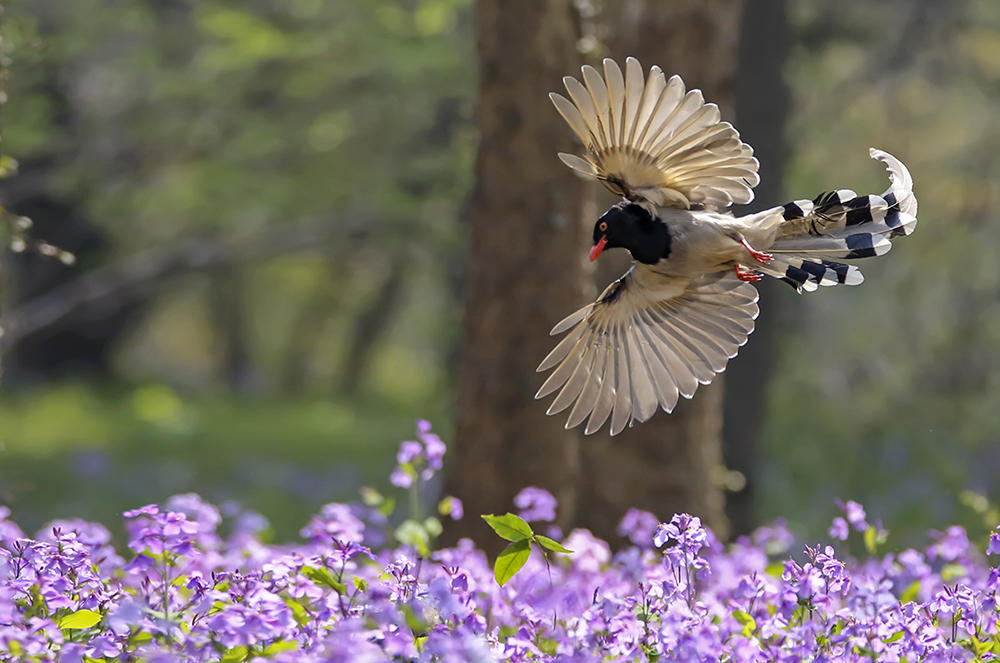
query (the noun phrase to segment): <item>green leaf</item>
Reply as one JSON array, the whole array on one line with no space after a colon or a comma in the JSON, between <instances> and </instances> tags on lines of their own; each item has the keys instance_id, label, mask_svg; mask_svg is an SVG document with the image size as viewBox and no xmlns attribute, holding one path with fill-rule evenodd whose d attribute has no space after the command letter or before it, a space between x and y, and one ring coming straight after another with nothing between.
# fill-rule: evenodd
<instances>
[{"instance_id":1,"label":"green leaf","mask_svg":"<svg viewBox=\"0 0 1000 663\"><path fill-rule=\"evenodd\" d=\"M394 510L396 503L396 498L390 497L385 499L381 505L378 509L380 514L386 517L390 516Z\"/></svg>"},{"instance_id":2,"label":"green leaf","mask_svg":"<svg viewBox=\"0 0 1000 663\"><path fill-rule=\"evenodd\" d=\"M247 646L237 646L227 651L220 659L220 663L239 663L245 660L248 652Z\"/></svg>"},{"instance_id":3,"label":"green leaf","mask_svg":"<svg viewBox=\"0 0 1000 663\"><path fill-rule=\"evenodd\" d=\"M341 594L346 593L346 585L336 580L329 570L323 568L303 567L302 571L304 575L312 580L319 585L328 587Z\"/></svg>"},{"instance_id":4,"label":"green leaf","mask_svg":"<svg viewBox=\"0 0 1000 663\"><path fill-rule=\"evenodd\" d=\"M781 577L784 571L784 566L782 562L778 561L774 561L767 565L765 569L765 573L770 576L777 577Z\"/></svg>"},{"instance_id":5,"label":"green leaf","mask_svg":"<svg viewBox=\"0 0 1000 663\"><path fill-rule=\"evenodd\" d=\"M539 636L536 639L536 646L544 653L551 657L555 657L558 650L559 641L552 639Z\"/></svg>"},{"instance_id":6,"label":"green leaf","mask_svg":"<svg viewBox=\"0 0 1000 663\"><path fill-rule=\"evenodd\" d=\"M28 590L31 597L31 602L25 614L29 617L37 616L44 617L49 617L49 612L47 604L40 592L40 588L39 584L35 583Z\"/></svg>"},{"instance_id":7,"label":"green leaf","mask_svg":"<svg viewBox=\"0 0 1000 663\"><path fill-rule=\"evenodd\" d=\"M572 553L573 551L563 546L563 545L552 539L543 535L536 535L532 538L540 545L549 550L562 553Z\"/></svg>"},{"instance_id":8,"label":"green leaf","mask_svg":"<svg viewBox=\"0 0 1000 663\"><path fill-rule=\"evenodd\" d=\"M429 517L424 520L423 527L430 537L438 537L442 532L442 526L440 521L434 517Z\"/></svg>"},{"instance_id":9,"label":"green leaf","mask_svg":"<svg viewBox=\"0 0 1000 663\"><path fill-rule=\"evenodd\" d=\"M268 656L283 652L296 651L299 649L299 644L293 640L280 640L271 644L264 648L263 655Z\"/></svg>"},{"instance_id":10,"label":"green leaf","mask_svg":"<svg viewBox=\"0 0 1000 663\"><path fill-rule=\"evenodd\" d=\"M743 627L741 634L745 637L750 637L755 632L757 627L755 619L748 613L740 610L736 610L733 612L733 616Z\"/></svg>"},{"instance_id":11,"label":"green leaf","mask_svg":"<svg viewBox=\"0 0 1000 663\"><path fill-rule=\"evenodd\" d=\"M512 513L508 513L502 516L498 516L490 514L482 515L482 517L493 530L502 538L509 541L516 542L531 538L534 534L529 524L520 517Z\"/></svg>"},{"instance_id":12,"label":"green leaf","mask_svg":"<svg viewBox=\"0 0 1000 663\"><path fill-rule=\"evenodd\" d=\"M16 160L7 155L2 155L0 158L0 178L6 178L16 173L18 168L18 164Z\"/></svg>"},{"instance_id":13,"label":"green leaf","mask_svg":"<svg viewBox=\"0 0 1000 663\"><path fill-rule=\"evenodd\" d=\"M356 576L352 578L355 587L357 591L362 592L367 591L368 587L367 582L362 578Z\"/></svg>"},{"instance_id":14,"label":"green leaf","mask_svg":"<svg viewBox=\"0 0 1000 663\"><path fill-rule=\"evenodd\" d=\"M971 646L977 658L981 658L983 655L991 650L993 646L993 642L989 640L981 641L974 636L971 639Z\"/></svg>"},{"instance_id":15,"label":"green leaf","mask_svg":"<svg viewBox=\"0 0 1000 663\"><path fill-rule=\"evenodd\" d=\"M942 569L940 574L943 581L949 581L957 578L964 577L968 575L966 568L960 564L956 563L947 563Z\"/></svg>"},{"instance_id":16,"label":"green leaf","mask_svg":"<svg viewBox=\"0 0 1000 663\"><path fill-rule=\"evenodd\" d=\"M284 597L284 601L291 611L296 622L301 626L302 626L310 622L310 617L306 608L298 601L290 597Z\"/></svg>"},{"instance_id":17,"label":"green leaf","mask_svg":"<svg viewBox=\"0 0 1000 663\"><path fill-rule=\"evenodd\" d=\"M102 618L101 613L88 609L82 609L67 615L60 619L58 625L60 629L85 629L90 628L97 624Z\"/></svg>"},{"instance_id":18,"label":"green leaf","mask_svg":"<svg viewBox=\"0 0 1000 663\"><path fill-rule=\"evenodd\" d=\"M494 571L495 579L501 587L508 581L522 568L529 558L531 550L531 543L529 539L522 539L512 543L501 552L496 561L494 567Z\"/></svg>"},{"instance_id":19,"label":"green leaf","mask_svg":"<svg viewBox=\"0 0 1000 663\"><path fill-rule=\"evenodd\" d=\"M384 500L384 498L380 492L373 488L365 486L359 490L363 503L367 506L372 507L376 507L382 504Z\"/></svg>"},{"instance_id":20,"label":"green leaf","mask_svg":"<svg viewBox=\"0 0 1000 663\"><path fill-rule=\"evenodd\" d=\"M430 549L429 545L430 541L429 533L422 524L412 519L408 519L401 524L394 532L395 538L402 544L414 546L420 555L426 557L430 556Z\"/></svg>"},{"instance_id":21,"label":"green leaf","mask_svg":"<svg viewBox=\"0 0 1000 663\"><path fill-rule=\"evenodd\" d=\"M874 527L869 526L863 533L863 539L866 550L870 554L875 554L877 548L876 543L876 532Z\"/></svg>"},{"instance_id":22,"label":"green leaf","mask_svg":"<svg viewBox=\"0 0 1000 663\"><path fill-rule=\"evenodd\" d=\"M429 629L429 624L414 610L413 606L409 604L405 604L400 609L404 617L407 626L413 634L425 633Z\"/></svg>"},{"instance_id":23,"label":"green leaf","mask_svg":"<svg viewBox=\"0 0 1000 663\"><path fill-rule=\"evenodd\" d=\"M451 516L452 506L456 498L452 496L447 496L438 503L438 511L439 515L444 516Z\"/></svg>"},{"instance_id":24,"label":"green leaf","mask_svg":"<svg viewBox=\"0 0 1000 663\"><path fill-rule=\"evenodd\" d=\"M921 584L919 580L915 580L904 590L899 599L900 604L904 604L915 600L916 599L921 588Z\"/></svg>"}]
</instances>

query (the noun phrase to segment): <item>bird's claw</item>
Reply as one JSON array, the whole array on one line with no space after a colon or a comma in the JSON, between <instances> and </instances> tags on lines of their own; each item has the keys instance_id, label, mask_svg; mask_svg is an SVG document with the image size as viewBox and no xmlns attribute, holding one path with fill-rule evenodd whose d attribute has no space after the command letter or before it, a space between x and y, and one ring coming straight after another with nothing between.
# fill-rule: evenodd
<instances>
[{"instance_id":1,"label":"bird's claw","mask_svg":"<svg viewBox=\"0 0 1000 663\"><path fill-rule=\"evenodd\" d=\"M756 250L749 244L745 238L741 238L740 242L744 248L748 251L754 260L761 264L769 264L773 259L773 255L766 252Z\"/></svg>"},{"instance_id":2,"label":"bird's claw","mask_svg":"<svg viewBox=\"0 0 1000 663\"><path fill-rule=\"evenodd\" d=\"M733 266L738 279L745 282L756 282L762 280L764 275L761 273L749 268L737 264Z\"/></svg>"}]
</instances>

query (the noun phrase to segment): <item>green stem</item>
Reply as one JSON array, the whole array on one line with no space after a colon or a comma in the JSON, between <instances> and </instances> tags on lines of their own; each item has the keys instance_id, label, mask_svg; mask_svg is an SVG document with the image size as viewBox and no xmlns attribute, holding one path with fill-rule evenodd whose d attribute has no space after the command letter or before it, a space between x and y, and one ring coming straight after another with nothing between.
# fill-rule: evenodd
<instances>
[{"instance_id":1,"label":"green stem","mask_svg":"<svg viewBox=\"0 0 1000 663\"><path fill-rule=\"evenodd\" d=\"M410 498L411 518L416 521L419 521L421 513L420 502L420 493L418 484L416 480L414 480L410 487Z\"/></svg>"},{"instance_id":2,"label":"green stem","mask_svg":"<svg viewBox=\"0 0 1000 663\"><path fill-rule=\"evenodd\" d=\"M164 549L162 556L162 575L161 579L162 583L161 587L162 591L162 604L166 634L166 640L168 645L172 643L172 631L170 618L169 597L169 571L167 559L169 553Z\"/></svg>"}]
</instances>

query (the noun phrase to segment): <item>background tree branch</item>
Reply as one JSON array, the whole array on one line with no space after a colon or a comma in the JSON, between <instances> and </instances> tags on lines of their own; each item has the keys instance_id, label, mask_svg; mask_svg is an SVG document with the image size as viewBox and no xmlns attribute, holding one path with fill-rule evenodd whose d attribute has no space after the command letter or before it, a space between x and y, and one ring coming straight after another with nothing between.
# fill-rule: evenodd
<instances>
[{"instance_id":1,"label":"background tree branch","mask_svg":"<svg viewBox=\"0 0 1000 663\"><path fill-rule=\"evenodd\" d=\"M82 274L77 278L8 311L0 319L4 333L0 338L0 355L28 336L56 326L67 317L88 307L101 306L112 310L160 287L175 278L193 273L264 260L287 254L316 250L333 242L356 241L373 233L373 224L357 222L348 225L337 221L329 221L305 227L266 231L252 236L233 239L202 237L180 241L172 245L142 251L110 265Z\"/></svg>"}]
</instances>

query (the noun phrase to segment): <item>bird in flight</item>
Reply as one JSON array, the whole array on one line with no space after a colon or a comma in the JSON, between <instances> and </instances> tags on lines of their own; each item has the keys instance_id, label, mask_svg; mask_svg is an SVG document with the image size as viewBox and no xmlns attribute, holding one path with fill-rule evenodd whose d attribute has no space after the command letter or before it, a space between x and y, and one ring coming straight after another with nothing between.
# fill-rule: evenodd
<instances>
[{"instance_id":1,"label":"bird in flight","mask_svg":"<svg viewBox=\"0 0 1000 663\"><path fill-rule=\"evenodd\" d=\"M616 61L604 59L604 77L592 66L582 67L582 82L568 75L563 81L570 97L551 92L551 101L587 150L584 156L560 153L561 161L582 175L597 180L622 198L594 223L591 262L607 249L624 248L632 254L632 267L593 302L560 321L550 333L566 335L537 368L551 372L535 398L556 394L547 414L569 411L567 429L586 422L585 434L595 433L610 419L611 436L633 423L647 421L659 408L671 413L680 397L691 398L699 385L710 383L747 340L758 314L758 292L751 284L767 276L782 280L800 292L816 290L818 286L861 284L863 277L857 267L837 261L882 255L890 250L893 237L913 233L917 211L911 176L903 164L885 151L870 149L870 156L886 165L891 185L882 195L859 195L846 188L739 217L727 210L732 204L751 203L758 180L758 162L732 125L721 121L718 106L705 102L700 90L687 91L679 76L667 77L654 65L646 77L638 60L627 58L624 75Z\"/></svg>"}]
</instances>

